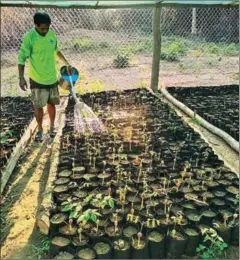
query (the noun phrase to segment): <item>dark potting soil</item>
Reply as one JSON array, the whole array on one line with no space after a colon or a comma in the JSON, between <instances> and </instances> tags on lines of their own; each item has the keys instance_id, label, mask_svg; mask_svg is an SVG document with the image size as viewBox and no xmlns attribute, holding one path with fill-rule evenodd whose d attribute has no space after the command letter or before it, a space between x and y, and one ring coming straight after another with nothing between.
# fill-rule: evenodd
<instances>
[{"instance_id":1,"label":"dark potting soil","mask_svg":"<svg viewBox=\"0 0 240 260\"><path fill-rule=\"evenodd\" d=\"M140 225L135 224L141 222L160 218L157 208L159 207L168 214L162 214L158 226L164 229L164 234L174 226L171 218L179 213L169 209L178 208L184 213L191 209L201 212L212 209L217 214L211 218L210 226L213 220L223 218L219 212L219 207L230 207L232 213L237 213L237 198L236 189L227 190L228 186L237 188L236 178L227 178L223 169L223 162L214 153L210 146L191 128L165 103L159 100L145 89L124 91L120 93L112 91L84 95L82 98L87 105L93 108L105 125L107 132L81 135L74 130L74 102L70 97L66 112L66 121L61 138L58 171L53 190L53 198L56 206L50 217L62 212L68 216L66 220L58 225L58 230L71 220L73 226L82 227L88 241L87 245L92 246L100 237L90 236L92 230L96 229L96 223L97 215L80 218L83 212L89 209L101 214L106 222L106 227L115 224L122 230L123 237L135 235L140 231ZM100 201L110 194L114 200L113 209L109 210L110 204L106 201L101 204L104 208L108 207L109 213L94 205L101 205L96 202L97 197L101 196ZM227 196L219 198L212 192L216 183ZM185 229L192 226L193 222L183 216L186 225L177 225L177 229ZM203 201L203 195L211 191L212 197L207 202ZM127 235L125 227L129 224L133 225L134 231ZM105 232L101 238L109 238L104 229L99 222L99 228ZM118 214L117 223L113 223L113 213ZM143 191L144 193L143 208L137 206L142 200ZM73 169L78 169L76 174L77 178L73 178ZM127 199L136 194L134 202ZM61 184L71 177L71 183ZM198 226L202 221L197 219L194 223ZM70 240L73 235L64 233ZM212 183L211 177L219 176ZM228 175L235 174L227 169ZM106 180L98 177L107 176ZM83 225L83 218L88 223ZM89 176L87 181L82 177ZM134 217L131 223L131 213ZM76 210L78 205L82 207ZM69 209L65 212L65 207ZM152 214L147 216L147 212Z\"/></svg>"},{"instance_id":2,"label":"dark potting soil","mask_svg":"<svg viewBox=\"0 0 240 260\"><path fill-rule=\"evenodd\" d=\"M32 103L30 97L0 97L1 109L1 123L0 127L1 135L1 144L0 165L0 169L5 165L13 150L13 149L24 133L26 128L30 123L33 118L34 114Z\"/></svg>"},{"instance_id":3,"label":"dark potting soil","mask_svg":"<svg viewBox=\"0 0 240 260\"><path fill-rule=\"evenodd\" d=\"M213 124L215 126L225 131L238 141L239 139L239 85L229 85L231 86L209 87L170 87L166 90L171 94L180 101L185 104L194 111L206 120Z\"/></svg>"},{"instance_id":4,"label":"dark potting soil","mask_svg":"<svg viewBox=\"0 0 240 260\"><path fill-rule=\"evenodd\" d=\"M54 259L62 259L60 260L67 259L74 259L74 255L68 252L61 252L56 256L55 255Z\"/></svg>"}]
</instances>

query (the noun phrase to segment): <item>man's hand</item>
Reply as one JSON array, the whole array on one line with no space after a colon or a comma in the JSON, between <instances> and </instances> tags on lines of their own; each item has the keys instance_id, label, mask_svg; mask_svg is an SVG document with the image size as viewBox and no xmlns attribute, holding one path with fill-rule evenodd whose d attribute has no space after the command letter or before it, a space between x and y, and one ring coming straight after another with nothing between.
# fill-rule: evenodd
<instances>
[{"instance_id":1,"label":"man's hand","mask_svg":"<svg viewBox=\"0 0 240 260\"><path fill-rule=\"evenodd\" d=\"M24 91L26 91L28 87L27 84L27 83L24 77L23 77L19 79L19 84L20 88Z\"/></svg>"},{"instance_id":2,"label":"man's hand","mask_svg":"<svg viewBox=\"0 0 240 260\"><path fill-rule=\"evenodd\" d=\"M67 65L67 73L70 75L72 75L72 66L71 65Z\"/></svg>"}]
</instances>

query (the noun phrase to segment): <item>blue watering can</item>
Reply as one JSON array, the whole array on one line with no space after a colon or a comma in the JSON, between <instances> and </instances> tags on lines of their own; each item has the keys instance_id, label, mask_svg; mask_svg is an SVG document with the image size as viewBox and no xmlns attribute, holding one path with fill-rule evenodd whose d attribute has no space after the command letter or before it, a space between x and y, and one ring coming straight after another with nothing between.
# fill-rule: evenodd
<instances>
[{"instance_id":1,"label":"blue watering can","mask_svg":"<svg viewBox=\"0 0 240 260\"><path fill-rule=\"evenodd\" d=\"M61 77L59 81L59 84L62 89L66 90L70 90L75 84L79 78L79 74L78 70L74 67L72 67L72 73L70 76L67 71L67 66L62 66L60 70Z\"/></svg>"}]
</instances>

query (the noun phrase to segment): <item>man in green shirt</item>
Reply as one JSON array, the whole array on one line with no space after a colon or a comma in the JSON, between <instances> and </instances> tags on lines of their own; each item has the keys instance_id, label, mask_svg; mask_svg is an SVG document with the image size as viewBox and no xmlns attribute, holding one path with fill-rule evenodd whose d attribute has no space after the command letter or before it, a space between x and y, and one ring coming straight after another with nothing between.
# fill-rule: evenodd
<instances>
[{"instance_id":1,"label":"man in green shirt","mask_svg":"<svg viewBox=\"0 0 240 260\"><path fill-rule=\"evenodd\" d=\"M41 141L43 136L42 119L43 121L43 108L46 104L50 120L49 135L54 138L54 125L56 110L55 105L60 104L56 66L56 57L58 57L64 64L68 66L68 72L71 73L71 66L62 53L58 50L58 44L56 35L54 31L50 29L51 20L48 14L44 12L37 12L34 16L34 20L35 28L32 29L25 34L19 52L18 60L19 80L19 84L22 90L26 91L28 87L24 75L25 62L28 58L29 62L29 71L30 85L36 118L38 125L38 131L35 138L36 141Z\"/></svg>"}]
</instances>

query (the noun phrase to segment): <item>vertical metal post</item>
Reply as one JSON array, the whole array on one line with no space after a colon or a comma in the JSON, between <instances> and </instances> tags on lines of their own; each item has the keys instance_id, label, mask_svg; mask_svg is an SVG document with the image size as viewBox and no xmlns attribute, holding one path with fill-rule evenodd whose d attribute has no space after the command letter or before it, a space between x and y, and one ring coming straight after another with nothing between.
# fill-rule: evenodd
<instances>
[{"instance_id":1,"label":"vertical metal post","mask_svg":"<svg viewBox=\"0 0 240 260\"><path fill-rule=\"evenodd\" d=\"M198 9L194 8L192 10L192 25L191 32L194 36L197 32L197 10Z\"/></svg>"},{"instance_id":2,"label":"vertical metal post","mask_svg":"<svg viewBox=\"0 0 240 260\"><path fill-rule=\"evenodd\" d=\"M155 7L153 19L153 51L152 68L151 85L151 89L155 92L159 91L158 90L159 73L160 67L160 63L161 43L161 36L160 27L161 11L161 7L157 7L159 6Z\"/></svg>"}]
</instances>

